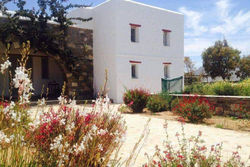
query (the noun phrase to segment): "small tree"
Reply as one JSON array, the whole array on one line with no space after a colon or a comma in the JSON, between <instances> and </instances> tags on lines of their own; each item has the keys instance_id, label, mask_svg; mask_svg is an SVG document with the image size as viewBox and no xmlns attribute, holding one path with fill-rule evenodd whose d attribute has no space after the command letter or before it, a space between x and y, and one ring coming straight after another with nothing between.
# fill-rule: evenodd
<instances>
[{"instance_id":1,"label":"small tree","mask_svg":"<svg viewBox=\"0 0 250 167\"><path fill-rule=\"evenodd\" d=\"M239 66L238 68L240 69L236 72L236 75L242 79L244 79L250 77L250 55L249 55L245 57L242 57L239 64Z\"/></svg>"},{"instance_id":2,"label":"small tree","mask_svg":"<svg viewBox=\"0 0 250 167\"><path fill-rule=\"evenodd\" d=\"M184 57L185 71L185 82L186 84L190 84L194 81L198 81L196 80L198 79L194 78L194 73L195 69L194 64L190 58L191 57Z\"/></svg>"},{"instance_id":3,"label":"small tree","mask_svg":"<svg viewBox=\"0 0 250 167\"><path fill-rule=\"evenodd\" d=\"M208 48L202 53L203 65L204 68L206 73L214 79L216 77L222 77L224 81L226 79L230 79L231 75L238 65L240 58L240 51L229 46L226 40L222 41L219 41L215 42L214 46L212 46Z\"/></svg>"},{"instance_id":4,"label":"small tree","mask_svg":"<svg viewBox=\"0 0 250 167\"><path fill-rule=\"evenodd\" d=\"M194 71L194 65L191 59L189 58L191 57L184 57L185 71L187 73L193 73Z\"/></svg>"}]
</instances>

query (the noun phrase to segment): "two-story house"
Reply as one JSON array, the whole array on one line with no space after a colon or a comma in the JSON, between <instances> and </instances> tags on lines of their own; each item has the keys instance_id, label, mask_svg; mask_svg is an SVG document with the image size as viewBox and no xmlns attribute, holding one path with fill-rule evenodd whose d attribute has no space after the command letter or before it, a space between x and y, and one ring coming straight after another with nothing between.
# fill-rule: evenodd
<instances>
[{"instance_id":1,"label":"two-story house","mask_svg":"<svg viewBox=\"0 0 250 167\"><path fill-rule=\"evenodd\" d=\"M119 103L122 102L123 93L126 89L137 88L143 88L148 90L152 93L160 92L162 88L161 82L161 78L172 78L179 77L184 75L184 16L180 13L128 0L109 0L97 6L86 8L80 8L72 11L69 16L72 17L92 17L93 19L88 22L76 22L76 26L81 28L93 30L93 45L94 67L94 89L96 94L104 84L105 76L105 70L108 69L108 86L110 98Z\"/></svg>"}]
</instances>

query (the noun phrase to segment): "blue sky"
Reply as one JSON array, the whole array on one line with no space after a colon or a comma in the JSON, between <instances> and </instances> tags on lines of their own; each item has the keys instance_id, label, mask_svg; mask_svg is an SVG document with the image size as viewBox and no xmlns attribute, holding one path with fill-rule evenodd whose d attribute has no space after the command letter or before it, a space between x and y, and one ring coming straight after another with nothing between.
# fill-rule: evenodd
<instances>
[{"instance_id":1,"label":"blue sky","mask_svg":"<svg viewBox=\"0 0 250 167\"><path fill-rule=\"evenodd\" d=\"M242 55L250 55L250 1L248 0L181 0L136 0L136 1L155 6L163 8L180 12L185 15L185 56L190 56L197 68L198 67L202 66L201 54L204 49L212 45L217 40L221 40L225 37L229 42L232 47L239 49L242 53ZM92 4L94 6L106 0L69 0L69 2L76 3ZM36 7L36 0L27 0L27 7L29 8ZM13 10L15 9L13 5L9 4L9 9Z\"/></svg>"}]
</instances>

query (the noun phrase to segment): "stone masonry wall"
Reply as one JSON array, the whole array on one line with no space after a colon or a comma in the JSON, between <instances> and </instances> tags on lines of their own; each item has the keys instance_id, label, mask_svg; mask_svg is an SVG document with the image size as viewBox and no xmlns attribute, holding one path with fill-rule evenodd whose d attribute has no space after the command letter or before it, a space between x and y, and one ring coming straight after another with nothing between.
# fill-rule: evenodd
<instances>
[{"instance_id":1,"label":"stone masonry wall","mask_svg":"<svg viewBox=\"0 0 250 167\"><path fill-rule=\"evenodd\" d=\"M232 113L232 106L233 108L235 104L245 106L248 112L249 110L250 112L250 97L248 96L221 96L203 95L198 95L199 97L203 97L208 99L210 103L214 105L216 113L218 113L221 115L234 115L234 113ZM172 94L172 96L177 97L188 97L191 95L183 94L185 95L176 94Z\"/></svg>"},{"instance_id":2,"label":"stone masonry wall","mask_svg":"<svg viewBox=\"0 0 250 167\"><path fill-rule=\"evenodd\" d=\"M70 72L66 72L67 86L68 94L71 96L75 94L76 98L79 99L89 99L93 97L93 31L91 30L78 28L74 27L70 27L68 31L68 37L67 39L68 43L67 43L69 48L71 49L73 58L76 59L75 68L77 68L78 72L78 74L76 75Z\"/></svg>"}]
</instances>

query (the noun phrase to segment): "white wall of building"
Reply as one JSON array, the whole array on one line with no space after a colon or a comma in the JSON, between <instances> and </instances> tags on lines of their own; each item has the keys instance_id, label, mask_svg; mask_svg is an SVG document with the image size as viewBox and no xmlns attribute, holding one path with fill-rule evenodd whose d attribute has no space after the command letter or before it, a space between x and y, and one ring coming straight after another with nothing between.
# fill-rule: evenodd
<instances>
[{"instance_id":1,"label":"white wall of building","mask_svg":"<svg viewBox=\"0 0 250 167\"><path fill-rule=\"evenodd\" d=\"M182 76L184 75L184 65L183 61L184 49L184 17L182 14L153 7L139 3L130 1L122 1L122 0L116 4L120 10L117 10L116 17L117 18L116 23L117 40L116 57L117 64L119 64L117 70L117 102L122 102L122 98L124 91L124 86L129 89L134 88L143 88L147 89L152 93L156 93L161 91L161 80L164 76L164 62L169 62L173 63L169 67L171 78ZM139 28L139 43L134 43L130 41L130 32L131 28L130 23L142 25ZM138 79L131 79L131 65L130 60L137 61L141 61L141 64L138 64L139 69ZM170 34L170 46L163 46L163 29L167 29L172 31Z\"/></svg>"},{"instance_id":2,"label":"white wall of building","mask_svg":"<svg viewBox=\"0 0 250 167\"><path fill-rule=\"evenodd\" d=\"M184 16L178 13L127 0L110 0L90 9L78 9L72 12L76 16L84 17L85 12L92 15L93 19L90 23L78 24L77 26L84 28L91 28L91 24L93 27L93 36L94 44L93 48L94 56L94 88L97 93L104 82L105 73L105 69L108 69L109 75L109 80L108 85L110 98L119 103L122 102L122 96L125 90L124 88L130 89L133 88L144 88L153 93L161 91L161 79L164 73L164 67L163 62L171 62L170 69L170 78L184 76ZM130 23L142 25L139 29L139 43L132 43L130 39L131 35L131 30ZM138 64L139 69L138 74L139 75L138 79L131 79L131 65L130 60L135 61L141 61L141 64ZM163 33L162 29L167 29L172 31L170 34L170 46L163 46ZM88 11L92 9L92 13Z\"/></svg>"},{"instance_id":3,"label":"white wall of building","mask_svg":"<svg viewBox=\"0 0 250 167\"><path fill-rule=\"evenodd\" d=\"M99 92L101 87L104 85L105 75L105 70L109 71L108 72L108 81L107 88L109 91L109 95L112 99L116 99L116 90L117 92L116 83L116 72L115 74L117 63L116 65L115 58L115 51L117 43L116 40L115 22L114 20L116 8L114 7L112 3L102 3L104 4L97 6L99 7L94 8L94 28L93 39L94 43L93 43L94 65L94 85L95 93Z\"/></svg>"}]
</instances>

